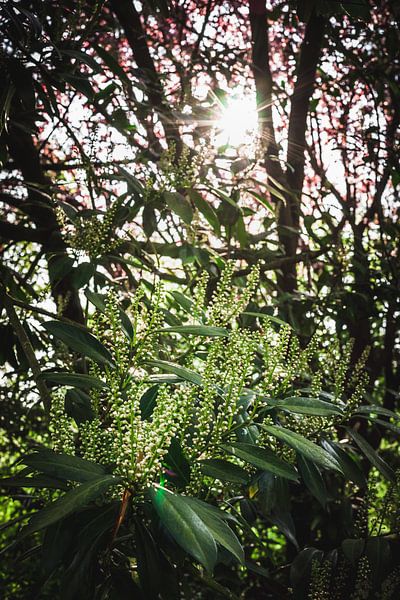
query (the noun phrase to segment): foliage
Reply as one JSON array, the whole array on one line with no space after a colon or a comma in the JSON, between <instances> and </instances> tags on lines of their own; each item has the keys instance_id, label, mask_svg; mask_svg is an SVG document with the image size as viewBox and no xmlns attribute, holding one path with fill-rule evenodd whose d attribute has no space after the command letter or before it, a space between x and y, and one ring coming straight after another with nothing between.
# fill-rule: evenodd
<instances>
[{"instance_id":1,"label":"foliage","mask_svg":"<svg viewBox=\"0 0 400 600\"><path fill-rule=\"evenodd\" d=\"M398 165L399 122L399 9L396 2L242 1L6 0L0 5L0 145L2 214L0 220L0 361L2 373L0 418L2 567L5 598L291 598L397 598L399 590L398 539L399 468L398 449L399 322ZM229 134L221 143L219 127L237 98L254 98L259 124L237 144ZM237 113L230 126L235 127L245 116Z\"/></svg>"},{"instance_id":2,"label":"foliage","mask_svg":"<svg viewBox=\"0 0 400 600\"><path fill-rule=\"evenodd\" d=\"M159 285L139 289L122 312L117 293L112 287L105 297L89 291L90 303L97 308L88 320L92 332L61 320L43 322L42 327L54 344L53 367L41 371L40 378L53 385L47 442L21 458L22 468L0 483L7 488L48 490L43 509L33 513L16 538L17 545L38 531L42 549L43 594L59 584L61 597L109 597L121 593L119 579L143 597L169 597L183 589L202 594L209 585L222 595L252 593L264 584L250 582L241 565L270 579L269 569L261 568L267 554L268 531L274 526L283 533L290 547L300 549L290 496L310 496L325 511L343 510L347 505L348 515L342 531L330 536L347 561L352 548L366 541L352 538L363 513L351 510L352 495L366 484L350 440L340 449L337 434L360 407L366 381L358 376L345 382L351 351L334 343L324 348L316 337L303 350L288 326L274 323L263 313L253 315L247 327L240 322L258 282L258 268L254 269L240 293L232 284L233 262L228 264L210 302L204 306L206 281L203 277L192 299L181 294L164 293ZM323 564L317 567L309 548L299 553L292 565L290 586L297 583L297 564L303 564L302 586L311 576L311 598L320 590ZM391 523L387 508L396 496L398 482L389 465L351 431L358 446L391 482L384 518ZM384 547L389 567L391 545L382 535L383 522L360 534ZM169 584L154 581L154 570L167 570ZM331 495L336 486L348 487L343 477L354 482L342 496ZM381 568L370 554L381 551L373 546L366 564ZM314 533L316 540L325 526L323 515ZM70 371L73 365L86 365L86 374ZM66 347L76 355L72 364ZM54 542L60 546L54 556Z\"/></svg>"}]
</instances>

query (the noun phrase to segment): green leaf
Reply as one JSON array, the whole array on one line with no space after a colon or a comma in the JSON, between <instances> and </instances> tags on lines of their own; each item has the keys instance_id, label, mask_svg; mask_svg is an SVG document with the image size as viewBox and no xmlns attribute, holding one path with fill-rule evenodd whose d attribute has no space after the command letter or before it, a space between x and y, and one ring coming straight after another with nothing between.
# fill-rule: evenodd
<instances>
[{"instance_id":1,"label":"green leaf","mask_svg":"<svg viewBox=\"0 0 400 600\"><path fill-rule=\"evenodd\" d=\"M99 63L88 54L84 52L77 50L73 50L61 48L61 53L72 57L77 59L92 68L95 73L99 73L101 69Z\"/></svg>"},{"instance_id":2,"label":"green leaf","mask_svg":"<svg viewBox=\"0 0 400 600\"><path fill-rule=\"evenodd\" d=\"M98 363L106 364L114 366L111 354L101 343L101 342L90 333L83 329L73 325L57 321L50 321L43 324L43 327L50 333L62 341L73 350L86 356Z\"/></svg>"},{"instance_id":3,"label":"green leaf","mask_svg":"<svg viewBox=\"0 0 400 600\"><path fill-rule=\"evenodd\" d=\"M122 478L108 475L87 482L68 492L60 498L51 503L42 510L36 513L30 520L28 524L22 531L20 537L25 537L32 533L47 527L74 512L79 508L87 504L91 501L97 498L108 488L121 482Z\"/></svg>"},{"instance_id":4,"label":"green leaf","mask_svg":"<svg viewBox=\"0 0 400 600\"><path fill-rule=\"evenodd\" d=\"M48 265L50 279L53 284L61 279L70 273L73 268L74 260L68 256L52 255L49 261L49 267Z\"/></svg>"},{"instance_id":5,"label":"green leaf","mask_svg":"<svg viewBox=\"0 0 400 600\"><path fill-rule=\"evenodd\" d=\"M102 465L74 456L56 453L48 449L42 449L37 452L23 458L23 464L24 464L46 475L56 477L66 481L71 481L84 482L96 479L105 475L106 471Z\"/></svg>"},{"instance_id":6,"label":"green leaf","mask_svg":"<svg viewBox=\"0 0 400 600\"><path fill-rule=\"evenodd\" d=\"M229 446L222 446L225 450L233 454L239 458L259 468L293 481L298 481L298 474L293 466L276 456L271 450L254 445L245 443L236 443Z\"/></svg>"},{"instance_id":7,"label":"green leaf","mask_svg":"<svg viewBox=\"0 0 400 600\"><path fill-rule=\"evenodd\" d=\"M152 360L150 361L145 361L144 365L158 368L161 370L165 371L170 374L175 375L181 379L202 387L203 382L202 377L197 373L174 363L168 361L156 360Z\"/></svg>"},{"instance_id":8,"label":"green leaf","mask_svg":"<svg viewBox=\"0 0 400 600\"><path fill-rule=\"evenodd\" d=\"M89 289L85 289L84 293L87 298L100 312L104 313L106 310L105 296L102 295L94 292Z\"/></svg>"},{"instance_id":9,"label":"green leaf","mask_svg":"<svg viewBox=\"0 0 400 600\"><path fill-rule=\"evenodd\" d=\"M223 482L229 482L241 484L247 484L249 479L248 473L244 469L237 465L228 461L221 459L207 459L199 461L199 462L202 473L207 476L217 479Z\"/></svg>"},{"instance_id":10,"label":"green leaf","mask_svg":"<svg viewBox=\"0 0 400 600\"><path fill-rule=\"evenodd\" d=\"M105 65L109 68L111 72L117 76L124 84L130 85L130 81L127 74L112 54L99 46L94 44L93 46L100 57L104 61Z\"/></svg>"},{"instance_id":11,"label":"green leaf","mask_svg":"<svg viewBox=\"0 0 400 600\"><path fill-rule=\"evenodd\" d=\"M94 264L90 262L83 262L73 269L71 275L71 282L74 288L80 289L89 282L95 273L96 269Z\"/></svg>"},{"instance_id":12,"label":"green leaf","mask_svg":"<svg viewBox=\"0 0 400 600\"><path fill-rule=\"evenodd\" d=\"M179 333L183 335L193 335L211 337L225 337L229 335L229 331L226 329L221 327L217 327L200 325L182 325L180 326L175 326L167 327L160 329L156 330L157 333Z\"/></svg>"},{"instance_id":13,"label":"green leaf","mask_svg":"<svg viewBox=\"0 0 400 600\"><path fill-rule=\"evenodd\" d=\"M58 489L67 490L68 488L64 482L55 478L50 477L43 475L28 477L16 475L15 477L11 477L0 480L0 487L18 487L37 488Z\"/></svg>"},{"instance_id":14,"label":"green leaf","mask_svg":"<svg viewBox=\"0 0 400 600\"><path fill-rule=\"evenodd\" d=\"M371 414L369 413L381 415L396 419L396 420L400 420L400 416L394 412L390 410L380 406L376 405L364 405L357 408L354 414Z\"/></svg>"},{"instance_id":15,"label":"green leaf","mask_svg":"<svg viewBox=\"0 0 400 600\"><path fill-rule=\"evenodd\" d=\"M266 208L274 215L275 215L275 211L273 207L264 196L262 196L253 190L249 189L246 191L249 193L254 197ZM279 194L275 189L273 193L276 195ZM279 195L280 199L282 199L281 194Z\"/></svg>"},{"instance_id":16,"label":"green leaf","mask_svg":"<svg viewBox=\"0 0 400 600\"><path fill-rule=\"evenodd\" d=\"M393 482L395 478L395 474L391 467L379 456L368 442L359 434L350 428L346 428L346 430L356 443L365 456L366 456L373 466L375 466L384 477Z\"/></svg>"},{"instance_id":17,"label":"green leaf","mask_svg":"<svg viewBox=\"0 0 400 600\"><path fill-rule=\"evenodd\" d=\"M100 380L96 377L89 375L79 373L59 372L41 372L40 378L55 384L74 387L82 389L102 389L107 388L107 384Z\"/></svg>"},{"instance_id":18,"label":"green leaf","mask_svg":"<svg viewBox=\"0 0 400 600\"><path fill-rule=\"evenodd\" d=\"M196 506L196 509L199 515L211 533L216 542L228 550L240 563L244 563L244 551L236 535L225 521L219 518L210 515L207 511L203 511Z\"/></svg>"},{"instance_id":19,"label":"green leaf","mask_svg":"<svg viewBox=\"0 0 400 600\"><path fill-rule=\"evenodd\" d=\"M186 498L172 493L162 488L150 488L150 496L154 506L162 522L179 545L187 552L197 560L211 573L217 561L217 550L215 542L209 530L203 521L193 509Z\"/></svg>"},{"instance_id":20,"label":"green leaf","mask_svg":"<svg viewBox=\"0 0 400 600\"><path fill-rule=\"evenodd\" d=\"M168 207L172 211L180 217L186 224L190 224L193 218L193 210L191 205L187 198L178 192L173 192L165 191L163 195L165 201Z\"/></svg>"},{"instance_id":21,"label":"green leaf","mask_svg":"<svg viewBox=\"0 0 400 600\"><path fill-rule=\"evenodd\" d=\"M195 190L189 190L188 194L196 207L202 214L207 221L213 229L217 236L221 235L220 234L220 225L217 214L214 208L210 203L206 201L200 193Z\"/></svg>"},{"instance_id":22,"label":"green leaf","mask_svg":"<svg viewBox=\"0 0 400 600\"><path fill-rule=\"evenodd\" d=\"M176 301L184 310L186 312L191 315L193 312L193 308L194 306L193 301L186 297L185 295L178 291L174 290L173 289L170 293Z\"/></svg>"},{"instance_id":23,"label":"green leaf","mask_svg":"<svg viewBox=\"0 0 400 600\"><path fill-rule=\"evenodd\" d=\"M340 447L340 445L330 440L322 440L322 445L337 461L341 467L346 479L350 480L357 484L361 488L365 488L367 484L366 477L354 459Z\"/></svg>"},{"instance_id":24,"label":"green leaf","mask_svg":"<svg viewBox=\"0 0 400 600\"><path fill-rule=\"evenodd\" d=\"M366 542L366 546L365 553L372 570L374 584L377 585L383 581L388 572L388 566L390 569L391 559L391 545L389 541L383 537L379 536L370 537Z\"/></svg>"},{"instance_id":25,"label":"green leaf","mask_svg":"<svg viewBox=\"0 0 400 600\"><path fill-rule=\"evenodd\" d=\"M325 483L318 467L312 462L308 460L300 454L297 455L297 460L301 476L305 484L315 498L319 501L323 508L325 508L327 500L327 493Z\"/></svg>"},{"instance_id":26,"label":"green leaf","mask_svg":"<svg viewBox=\"0 0 400 600\"><path fill-rule=\"evenodd\" d=\"M343 411L337 406L325 401L310 397L311 398L298 397L294 396L280 400L271 400L267 402L272 405L295 413L319 416L342 415Z\"/></svg>"},{"instance_id":27,"label":"green leaf","mask_svg":"<svg viewBox=\"0 0 400 600\"><path fill-rule=\"evenodd\" d=\"M345 556L353 565L356 565L359 559L362 555L364 551L365 547L365 543L366 543L364 539L345 539L342 543L342 549Z\"/></svg>"},{"instance_id":28,"label":"green leaf","mask_svg":"<svg viewBox=\"0 0 400 600\"><path fill-rule=\"evenodd\" d=\"M72 388L66 392L64 405L66 414L74 419L78 425L86 421L92 421L95 417L90 396L80 389Z\"/></svg>"},{"instance_id":29,"label":"green leaf","mask_svg":"<svg viewBox=\"0 0 400 600\"><path fill-rule=\"evenodd\" d=\"M150 418L156 405L156 400L158 395L159 385L154 385L145 391L141 397L140 402L140 406L141 416L144 421Z\"/></svg>"},{"instance_id":30,"label":"green leaf","mask_svg":"<svg viewBox=\"0 0 400 600\"><path fill-rule=\"evenodd\" d=\"M285 428L271 425L258 425L261 427L271 435L277 438L291 447L311 461L316 463L325 469L331 469L343 473L336 459L334 458L319 446L299 434Z\"/></svg>"},{"instance_id":31,"label":"green leaf","mask_svg":"<svg viewBox=\"0 0 400 600\"><path fill-rule=\"evenodd\" d=\"M172 439L170 447L164 460L165 464L172 472L169 476L171 482L178 486L187 487L190 482L190 465L185 455L181 446L176 438Z\"/></svg>"},{"instance_id":32,"label":"green leaf","mask_svg":"<svg viewBox=\"0 0 400 600\"><path fill-rule=\"evenodd\" d=\"M242 313L241 314L255 317L261 319L269 320L283 326L292 328L289 323L287 323L281 319L277 317L265 313L261 313L249 311L246 311Z\"/></svg>"},{"instance_id":33,"label":"green leaf","mask_svg":"<svg viewBox=\"0 0 400 600\"><path fill-rule=\"evenodd\" d=\"M70 84L74 88L80 92L90 100L93 100L94 96L94 91L92 86L87 77L79 76L68 74L64 74L63 79Z\"/></svg>"},{"instance_id":34,"label":"green leaf","mask_svg":"<svg viewBox=\"0 0 400 600\"><path fill-rule=\"evenodd\" d=\"M217 518L224 520L229 520L238 523L238 520L231 514L217 507L196 498L190 497L185 497L185 500L191 504L196 512L207 513L212 517Z\"/></svg>"}]
</instances>

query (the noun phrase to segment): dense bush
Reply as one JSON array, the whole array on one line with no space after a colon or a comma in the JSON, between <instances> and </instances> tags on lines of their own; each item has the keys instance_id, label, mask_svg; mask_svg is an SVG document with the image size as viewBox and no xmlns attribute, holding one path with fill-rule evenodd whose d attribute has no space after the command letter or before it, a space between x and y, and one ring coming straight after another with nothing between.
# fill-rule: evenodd
<instances>
[{"instance_id":1,"label":"dense bush","mask_svg":"<svg viewBox=\"0 0 400 600\"><path fill-rule=\"evenodd\" d=\"M1 4L0 70L4 84L0 106L1 204L5 206L0 221L1 450L0 515L2 597L11 600L30 598L101 599L274 599L395 600L400 593L399 534L400 467L398 449L399 322L398 159L400 96L398 5L386 0L377 7L366 2L258 2L171 1L9 0ZM230 99L236 96L256 99L259 128L242 132L243 139L218 142L221 123L228 114L232 131L245 116Z\"/></svg>"}]
</instances>

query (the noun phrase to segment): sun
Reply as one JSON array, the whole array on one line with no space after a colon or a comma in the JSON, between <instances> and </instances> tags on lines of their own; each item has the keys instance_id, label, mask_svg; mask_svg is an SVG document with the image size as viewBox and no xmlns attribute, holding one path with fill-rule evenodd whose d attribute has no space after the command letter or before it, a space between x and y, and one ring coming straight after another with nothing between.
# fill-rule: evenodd
<instances>
[{"instance_id":1,"label":"sun","mask_svg":"<svg viewBox=\"0 0 400 600\"><path fill-rule=\"evenodd\" d=\"M228 101L227 105L221 108L220 116L216 121L216 131L215 142L218 147L225 146L237 147L254 142L255 137L257 136L258 126L257 111L255 99L251 97L241 96L233 96Z\"/></svg>"}]
</instances>

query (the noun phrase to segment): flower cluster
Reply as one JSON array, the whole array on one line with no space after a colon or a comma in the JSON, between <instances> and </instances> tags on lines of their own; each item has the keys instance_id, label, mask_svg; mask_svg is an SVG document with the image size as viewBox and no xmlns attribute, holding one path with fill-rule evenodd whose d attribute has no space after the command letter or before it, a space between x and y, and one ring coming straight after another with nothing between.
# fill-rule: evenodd
<instances>
[{"instance_id":1,"label":"flower cluster","mask_svg":"<svg viewBox=\"0 0 400 600\"><path fill-rule=\"evenodd\" d=\"M64 234L68 241L68 245L75 250L86 253L90 258L95 258L111 252L120 241L114 237L115 227L115 217L120 204L118 199L108 208L106 212L101 214L85 215L76 214L72 222L72 227L68 225L64 213L60 207L56 209L57 219Z\"/></svg>"},{"instance_id":2,"label":"flower cluster","mask_svg":"<svg viewBox=\"0 0 400 600\"><path fill-rule=\"evenodd\" d=\"M332 564L329 560L324 560L321 565L317 561L313 561L311 575L310 590L308 596L309 600L331 600L330 587L332 568Z\"/></svg>"},{"instance_id":3,"label":"flower cluster","mask_svg":"<svg viewBox=\"0 0 400 600\"><path fill-rule=\"evenodd\" d=\"M233 263L228 263L208 308L204 305L208 278L203 276L195 293L188 321L190 326L223 327L227 330L221 336L209 337L192 332L177 344L164 327L164 300L162 286L154 285L150 300L140 288L136 293L129 308L123 311L116 293L110 290L101 309L92 318L92 331L112 355L114 366L91 364L90 374L103 382L105 387L93 389L90 394L92 418L79 424L77 433L72 433L71 421L63 412L62 402L54 403L53 411L55 448L73 452L76 440L78 453L86 459L108 465L121 477L134 498L141 498L149 485L163 477L165 461L173 439L177 441L191 466L190 490L197 489L204 483L199 460L224 457L223 444L235 441L237 432L247 436L245 422L272 424L271 413L264 411L269 399L285 398L296 395L298 376L310 381L309 396L316 398L320 396L325 372L332 359L328 349L322 350L317 336L303 349L290 327L262 318L260 330L239 329L235 317L245 309L258 282L258 268L253 269L240 295L233 284ZM310 416L281 411L279 418L284 426L310 438L317 438L321 430L333 429L336 417ZM254 443L268 446L289 462L295 461L295 452L254 425ZM185 373L196 372L197 383L193 386L191 378L168 379L164 374L152 373L154 366L162 368L174 361L173 372L180 369ZM342 401L346 368L330 383L335 391L335 400ZM143 409L151 395L151 410ZM172 348L177 355L170 357L168 353ZM359 366L357 377L362 380Z\"/></svg>"},{"instance_id":4,"label":"flower cluster","mask_svg":"<svg viewBox=\"0 0 400 600\"><path fill-rule=\"evenodd\" d=\"M72 425L72 419L68 417L65 411L65 392L59 391L52 394L52 399L50 415L50 433L52 444L54 450L68 454L74 454L75 450L75 443Z\"/></svg>"},{"instance_id":5,"label":"flower cluster","mask_svg":"<svg viewBox=\"0 0 400 600\"><path fill-rule=\"evenodd\" d=\"M247 278L247 285L240 295L237 294L237 290L232 281L234 270L234 261L228 261L219 281L216 290L213 295L212 299L207 312L207 320L210 325L223 326L227 325L240 314L245 310L258 285L260 272L258 264L252 267L251 271Z\"/></svg>"}]
</instances>

